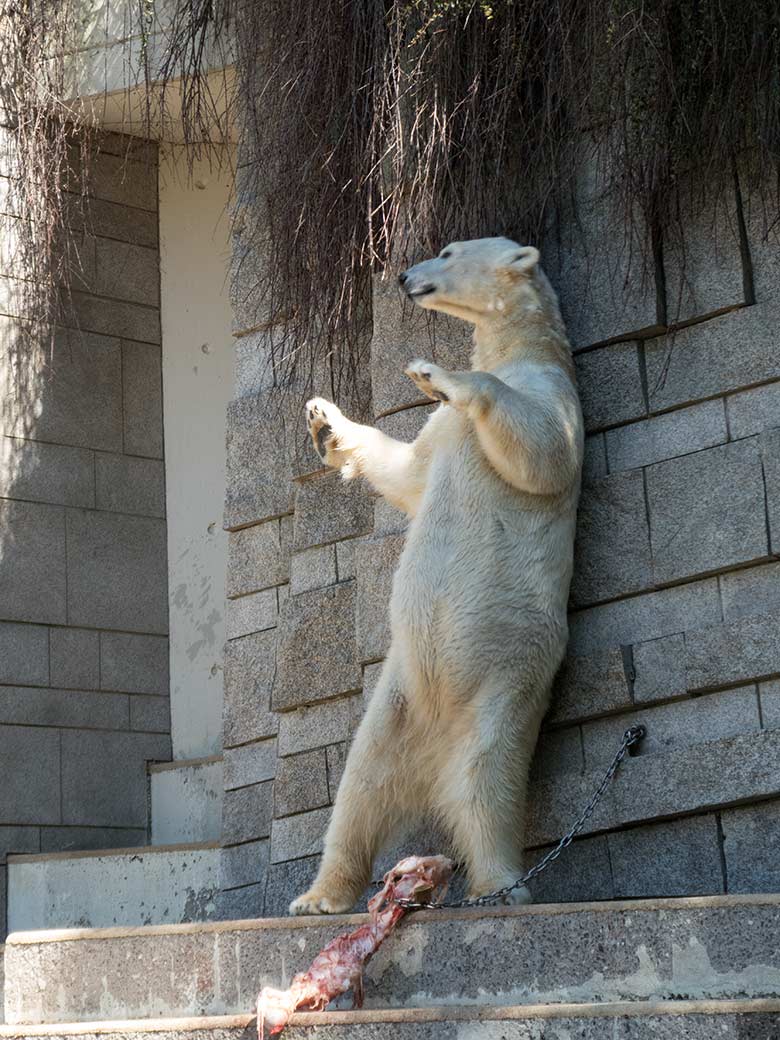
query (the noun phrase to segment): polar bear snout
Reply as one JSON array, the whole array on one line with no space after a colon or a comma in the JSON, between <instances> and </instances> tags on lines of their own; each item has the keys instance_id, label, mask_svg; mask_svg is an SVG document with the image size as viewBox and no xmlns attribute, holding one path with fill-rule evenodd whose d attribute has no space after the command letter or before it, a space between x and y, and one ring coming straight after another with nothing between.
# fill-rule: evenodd
<instances>
[{"instance_id":1,"label":"polar bear snout","mask_svg":"<svg viewBox=\"0 0 780 1040\"><path fill-rule=\"evenodd\" d=\"M412 268L399 274L399 284L410 299L417 299L435 292L436 288L435 284L423 273L422 278L415 268Z\"/></svg>"}]
</instances>

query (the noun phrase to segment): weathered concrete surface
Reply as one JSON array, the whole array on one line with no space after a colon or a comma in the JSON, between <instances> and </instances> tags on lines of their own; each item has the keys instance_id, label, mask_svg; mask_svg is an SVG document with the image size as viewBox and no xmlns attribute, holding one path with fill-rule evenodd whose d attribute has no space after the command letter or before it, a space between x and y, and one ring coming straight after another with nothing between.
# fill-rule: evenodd
<instances>
[{"instance_id":1,"label":"weathered concrete surface","mask_svg":"<svg viewBox=\"0 0 780 1040\"><path fill-rule=\"evenodd\" d=\"M71 853L8 857L8 931L49 928L129 926L207 920L214 912L214 896L218 886L218 848L213 845L137 848L113 852Z\"/></svg>"},{"instance_id":2,"label":"weathered concrete surface","mask_svg":"<svg viewBox=\"0 0 780 1040\"><path fill-rule=\"evenodd\" d=\"M515 1006L503 1007L447 1007L302 1013L294 1016L286 1034L333 1040L382 1040L391 1035L398 1040L518 1040L612 1040L675 1040L682 1036L695 1040L709 1040L716 1035L724 1040L777 1040L779 1000L698 1001L671 1000L662 1002ZM101 1037L167 1040L249 1040L256 1035L255 1018L246 1014L233 1016L135 1021L115 1021L28 1027L0 1026L1 1038L79 1037L85 1040Z\"/></svg>"},{"instance_id":3,"label":"weathered concrete surface","mask_svg":"<svg viewBox=\"0 0 780 1040\"><path fill-rule=\"evenodd\" d=\"M452 1005L493 1005L634 1000L780 997L780 895L570 904L418 914L372 960L366 974L366 1004L368 1008ZM10 935L6 949L6 1017L11 1023L85 1021L111 1017L147 1017L239 1013L249 1008L259 986L285 984L336 934L365 920L362 916L330 918L279 919L133 929L63 931Z\"/></svg>"},{"instance_id":4,"label":"weathered concrete surface","mask_svg":"<svg viewBox=\"0 0 780 1040\"><path fill-rule=\"evenodd\" d=\"M191 762L157 764L149 766L151 795L151 825L153 845L219 841L221 828L223 783L223 768L220 756Z\"/></svg>"}]
</instances>

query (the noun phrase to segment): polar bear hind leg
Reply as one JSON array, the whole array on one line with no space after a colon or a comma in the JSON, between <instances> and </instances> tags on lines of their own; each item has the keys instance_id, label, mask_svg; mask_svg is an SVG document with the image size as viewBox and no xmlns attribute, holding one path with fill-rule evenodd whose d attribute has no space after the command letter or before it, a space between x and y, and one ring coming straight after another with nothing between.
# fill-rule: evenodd
<instances>
[{"instance_id":1,"label":"polar bear hind leg","mask_svg":"<svg viewBox=\"0 0 780 1040\"><path fill-rule=\"evenodd\" d=\"M292 915L345 913L352 908L370 881L374 859L402 822L419 813L426 787L419 783L415 766L418 756L406 750L406 703L392 663L388 658L377 687L355 736L339 787L330 823L325 838L323 857L317 877L309 890L291 903L289 910Z\"/></svg>"}]
</instances>

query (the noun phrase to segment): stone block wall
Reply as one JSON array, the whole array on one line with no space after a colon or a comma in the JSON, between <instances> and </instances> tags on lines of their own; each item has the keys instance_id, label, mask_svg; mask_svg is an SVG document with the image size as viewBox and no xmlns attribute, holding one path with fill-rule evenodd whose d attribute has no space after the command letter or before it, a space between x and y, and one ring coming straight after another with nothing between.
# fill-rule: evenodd
<instances>
[{"instance_id":1,"label":"stone block wall","mask_svg":"<svg viewBox=\"0 0 780 1040\"><path fill-rule=\"evenodd\" d=\"M6 854L137 845L147 842L147 760L169 760L167 561L162 417L156 150L108 135L91 163L89 204L74 193L68 197L74 249L73 306L68 324L33 357L24 338L25 318L13 288L16 269L3 269L0 314L0 372L3 398L0 425L0 937L4 932ZM4 190L3 238L13 239L13 191Z\"/></svg>"},{"instance_id":2,"label":"stone block wall","mask_svg":"<svg viewBox=\"0 0 780 1040\"><path fill-rule=\"evenodd\" d=\"M559 292L573 343L587 428L587 449L570 607L570 646L534 761L528 835L529 865L557 840L585 805L629 723L644 722L648 739L625 765L580 839L534 886L539 901L780 890L776 849L780 836L780 352L780 253L754 200L734 197L711 221L690 221L683 244L671 237L642 270L594 197L577 231L569 226L544 248L544 265ZM388 642L386 612L392 574L403 545L404 518L356 482L348 484L321 470L314 451L301 452L303 397L274 388L265 368L265 334L244 263L238 276L236 396L229 415L227 528L230 532L229 610L232 618L226 674L226 794L222 885L224 916L275 915L312 878L351 735L374 683ZM431 410L401 372L409 357L424 356L455 368L468 365L469 332L453 321L437 321L435 340L419 316L405 314L392 284L375 283L370 373L375 423L392 436L412 440Z\"/></svg>"}]
</instances>

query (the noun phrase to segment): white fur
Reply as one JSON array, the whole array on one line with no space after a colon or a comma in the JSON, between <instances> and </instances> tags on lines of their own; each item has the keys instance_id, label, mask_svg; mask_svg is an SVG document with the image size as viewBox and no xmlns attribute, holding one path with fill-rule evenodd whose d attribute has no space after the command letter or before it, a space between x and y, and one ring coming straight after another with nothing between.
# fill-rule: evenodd
<instances>
[{"instance_id":1,"label":"white fur","mask_svg":"<svg viewBox=\"0 0 780 1040\"><path fill-rule=\"evenodd\" d=\"M369 882L372 860L399 824L422 812L433 813L451 834L456 855L466 864L472 895L506 885L522 873L524 815L528 770L555 673L563 657L567 636L566 612L583 447L582 421L570 354L555 295L538 266L538 251L503 239L457 243L406 273L404 289L422 306L451 313L476 325L472 371L450 373L427 361L412 361L406 373L432 399L445 399L412 445L399 442L372 428L351 422L332 404L319 398L307 404L310 431L325 461L348 476L364 475L383 496L413 518L394 582L390 609L392 641L380 680L350 751L327 834L321 869L311 889L291 904L291 913L345 912Z\"/></svg>"}]
</instances>

